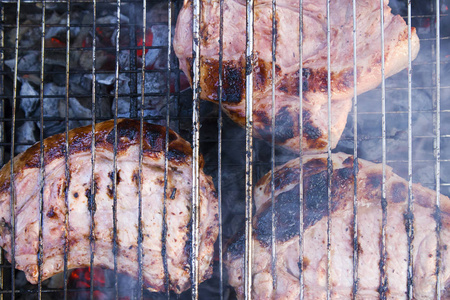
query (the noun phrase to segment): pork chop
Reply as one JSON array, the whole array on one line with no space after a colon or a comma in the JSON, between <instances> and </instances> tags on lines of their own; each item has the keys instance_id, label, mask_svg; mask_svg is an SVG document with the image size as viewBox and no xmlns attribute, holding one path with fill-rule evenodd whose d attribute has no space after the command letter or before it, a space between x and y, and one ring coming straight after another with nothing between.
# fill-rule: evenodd
<instances>
[{"instance_id":1,"label":"pork chop","mask_svg":"<svg viewBox=\"0 0 450 300\"><path fill-rule=\"evenodd\" d=\"M324 152L328 147L327 41L326 1L303 0L303 63L300 67L299 50L299 1L277 0L276 21L276 74L272 74L272 2L268 0L254 0L253 115L255 135L270 141L273 133L276 143L298 152L300 143L299 123L300 107L299 103L300 79L303 87L303 106L302 117L303 127L302 144L305 152ZM352 0L330 0L331 124L331 148L335 147L344 129L354 93L354 88ZM246 0L224 0L223 19L223 107L230 117L241 125L245 125L246 15ZM356 18L357 94L362 93L378 86L381 81L381 44L380 1L370 0L356 0ZM219 0L202 1L200 21L200 98L218 103L219 69L220 9ZM392 14L387 0L383 3L384 15L385 76L390 76L404 69L408 62L408 28L401 16ZM174 40L174 50L180 61L180 67L192 83L192 0L186 0L178 18ZM418 55L419 41L416 31L412 27L411 44L412 60ZM272 80L275 85L275 131L272 130Z\"/></svg>"},{"instance_id":2,"label":"pork chop","mask_svg":"<svg viewBox=\"0 0 450 300\"><path fill-rule=\"evenodd\" d=\"M169 131L166 215L167 235L163 243L164 177L166 127L143 123L143 149L142 176L139 180L139 164L140 121L120 119L117 126L118 145L116 182L117 200L116 216L117 220L117 268L119 272L138 277L138 223L139 209L138 184L140 179L142 186L142 273L145 287L151 291L166 291L163 249L165 245L169 289L179 293L187 289L190 285L192 150L190 144L173 131ZM70 178L65 178L65 134L55 135L44 140L45 150L44 162L45 170L43 193L42 258L41 275L43 280L63 271L65 235L67 235L67 268L86 267L90 265L90 238L94 243L94 266L114 269L113 238L113 220L114 174L113 169L114 123L112 120L96 124L95 129L96 150L95 155L94 190L91 190L91 125L69 131L69 160ZM38 282L39 208L40 145L36 144L14 159L15 215L15 267L25 272L27 280L34 284ZM218 234L218 203L212 180L200 170L199 277L201 282L212 275L213 246ZM7 259L11 260L10 162L0 170L0 245L6 252ZM68 217L68 231L64 224ZM67 192L67 204L64 200ZM91 225L91 213L94 221ZM92 238L90 230L92 224Z\"/></svg>"},{"instance_id":3,"label":"pork chop","mask_svg":"<svg viewBox=\"0 0 450 300\"><path fill-rule=\"evenodd\" d=\"M444 291L450 281L450 257L448 247L450 239L450 198L441 195L441 248L437 249L436 227L437 223L435 203L437 193L418 184L413 184L413 219L408 216L408 183L387 167L386 176L387 221L386 226L386 265L387 286L380 289L380 254L382 219L381 196L382 166L360 159L357 177L358 221L358 281L356 299L380 299L379 290L386 288L386 299L405 299L407 289L408 245L406 227L407 220L414 220L414 234L412 255L413 265L413 299L435 299L436 273L436 251L441 253L440 290ZM271 172L264 176L255 188L254 198L257 212L253 219L253 263L252 268L253 288L251 292L254 299L299 299L300 290L299 253L299 173L299 159L295 159L276 169L274 175L275 200L276 276L276 286L274 290L271 266ZM304 299L327 299L327 207L328 199L327 168L327 155L320 155L315 157L304 157L303 205L304 229L302 245L303 252ZM332 154L333 168L331 180L331 212L330 292L332 299L352 299L353 281L353 200L354 194L353 157L345 154ZM228 247L226 262L230 282L241 300L244 294L243 264L244 236L238 234Z\"/></svg>"}]
</instances>

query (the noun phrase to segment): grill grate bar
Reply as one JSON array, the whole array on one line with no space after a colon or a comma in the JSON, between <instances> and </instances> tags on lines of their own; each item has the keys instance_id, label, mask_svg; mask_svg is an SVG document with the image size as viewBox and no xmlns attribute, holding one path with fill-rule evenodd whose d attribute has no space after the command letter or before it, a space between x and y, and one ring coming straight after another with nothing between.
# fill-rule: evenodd
<instances>
[{"instance_id":1,"label":"grill grate bar","mask_svg":"<svg viewBox=\"0 0 450 300\"><path fill-rule=\"evenodd\" d=\"M253 128L253 66L254 14L254 0L246 0L246 70L245 93L245 118L246 124L245 128L246 146L245 180L246 184L245 189L245 235L244 276L244 295L246 300L252 299L251 290L252 292L252 260L253 252L252 238L253 228L252 224L253 208L253 136L252 132Z\"/></svg>"},{"instance_id":2,"label":"grill grate bar","mask_svg":"<svg viewBox=\"0 0 450 300\"><path fill-rule=\"evenodd\" d=\"M43 216L44 208L44 191L45 181L44 142L44 74L45 52L45 32L46 2L43 0L42 3L41 35L40 64L40 85L39 89L40 109L40 128L39 133L40 139L39 144L40 148L39 157L39 175L38 179L39 183L39 218L38 241L38 250L37 254L38 270L38 294L37 292L38 299L42 299L42 267L44 254L43 251L43 226L44 220Z\"/></svg>"},{"instance_id":3,"label":"grill grate bar","mask_svg":"<svg viewBox=\"0 0 450 300\"><path fill-rule=\"evenodd\" d=\"M114 120L114 140L113 163L113 181L112 179L113 187L113 245L114 267L114 298L117 300L119 299L118 270L118 263L117 259L118 247L117 222L118 222L117 215L117 179L118 175L117 164L118 133L117 129L118 115L118 105L115 105ZM119 64L120 42L119 44L121 25L121 0L117 0L117 12L116 10L117 17L116 22L117 28L117 32L115 38L115 83L114 98L117 104L119 97Z\"/></svg>"},{"instance_id":4,"label":"grill grate bar","mask_svg":"<svg viewBox=\"0 0 450 300\"><path fill-rule=\"evenodd\" d=\"M90 203L90 207L95 207L96 199L95 201L96 193L94 181L95 171L96 148L95 143L96 142L95 138L96 108L96 42L97 4L97 0L93 0L93 21L92 58L92 83L91 118L91 165L91 176L90 193L88 201L88 210ZM93 267L94 259L95 239L95 235L94 231L95 227L95 218L94 220L95 211L92 209L89 210L90 216L90 239L89 243L90 259L90 270L89 274L90 278L90 287L89 292L90 300L94 300L94 271Z\"/></svg>"},{"instance_id":5,"label":"grill grate bar","mask_svg":"<svg viewBox=\"0 0 450 300\"><path fill-rule=\"evenodd\" d=\"M356 0L352 0L352 6L353 36L352 34L353 42L353 88L354 92L353 99L353 111L354 115L353 120L353 182L353 190L354 194L353 199L353 239L352 276L353 280L352 293L352 298L353 300L357 299L359 276L359 245L358 222L358 189L357 187L358 179L358 114L357 73L357 41Z\"/></svg>"},{"instance_id":6,"label":"grill grate bar","mask_svg":"<svg viewBox=\"0 0 450 300\"><path fill-rule=\"evenodd\" d=\"M412 31L411 26L411 2L408 2L408 23L407 21L408 29L408 131L407 129L408 135L408 202L407 213L405 217L407 236L408 257L407 278L407 299L413 299L413 250L414 228L413 200L412 179L412 158L413 160L412 151L412 65L411 42Z\"/></svg>"},{"instance_id":7,"label":"grill grate bar","mask_svg":"<svg viewBox=\"0 0 450 300\"><path fill-rule=\"evenodd\" d=\"M386 98L385 75L385 69L384 26L384 1L380 0L380 21L381 43L381 98L382 130L382 171L381 194L381 204L382 216L380 250L380 259L379 263L380 279L379 293L381 299L386 299L388 295L386 295L388 288L387 273L386 275L387 268L386 264L387 260L386 241L387 210L386 191Z\"/></svg>"},{"instance_id":8,"label":"grill grate bar","mask_svg":"<svg viewBox=\"0 0 450 300\"><path fill-rule=\"evenodd\" d=\"M304 245L303 238L304 228L303 223L304 215L303 192L303 123L303 76L299 76L299 122L299 168L299 237L299 284L300 286L299 299L302 300L304 299L304 276L303 272L304 262ZM299 70L303 70L303 0L300 0L299 7Z\"/></svg>"},{"instance_id":9,"label":"grill grate bar","mask_svg":"<svg viewBox=\"0 0 450 300\"><path fill-rule=\"evenodd\" d=\"M0 30L0 72L4 71L4 50L3 50L5 42L5 37L4 30ZM0 290L3 290L5 286L4 282L5 280L4 276L5 276L4 268L0 268ZM0 74L0 94L3 95L5 94L4 76ZM4 6L0 3L0 22L4 25L5 17ZM4 142L4 123L0 121L0 141ZM4 99L0 99L0 117L4 117L4 108L5 106ZM0 146L0 165L4 165L4 147ZM3 248L0 248L0 265L4 265L4 257ZM3 295L0 295L0 300L3 300Z\"/></svg>"},{"instance_id":10,"label":"grill grate bar","mask_svg":"<svg viewBox=\"0 0 450 300\"><path fill-rule=\"evenodd\" d=\"M271 31L272 43L271 47L272 55L272 82L271 86L272 90L271 109L271 128L272 132L271 139L271 179L270 183L271 191L271 264L272 286L274 292L276 296L277 282L277 274L276 270L277 256L276 234L275 201L275 186L274 182L275 164L275 140L276 124L275 120L276 92L275 86L276 76L275 68L276 70L276 47L277 39L276 16L277 13L276 8L276 0L272 0L272 33Z\"/></svg>"},{"instance_id":11,"label":"grill grate bar","mask_svg":"<svg viewBox=\"0 0 450 300\"><path fill-rule=\"evenodd\" d=\"M200 15L201 5L200 0L193 0L193 44L192 48L193 52L193 81L192 85L193 91L193 100L192 129L193 134L192 151L193 155L192 162L192 215L191 230L192 236L191 243L191 263L192 299L198 299L199 269L198 261L199 241L199 143L200 125L199 121L200 83L200 23L201 13Z\"/></svg>"},{"instance_id":12,"label":"grill grate bar","mask_svg":"<svg viewBox=\"0 0 450 300\"><path fill-rule=\"evenodd\" d=\"M223 234L222 197L222 162L223 122L222 108L223 94L223 24L224 4L224 0L220 0L219 3L219 60L218 97L219 105L217 125L218 129L218 161L217 182L217 186L219 225L218 243L219 243L219 281L220 300L224 300L224 293L223 258L224 253L223 248Z\"/></svg>"},{"instance_id":13,"label":"grill grate bar","mask_svg":"<svg viewBox=\"0 0 450 300\"><path fill-rule=\"evenodd\" d=\"M167 104L166 107L166 124L165 145L164 168L164 188L163 211L162 238L162 250L164 273L164 281L166 292L167 299L170 299L170 293L169 289L170 283L170 279L168 270L167 255L167 233L168 229L167 220L167 198L168 170L169 172L168 165L169 141L170 113L170 79L169 81L171 70L171 45L172 43L171 38L172 34L171 31L172 9L172 2L173 1L169 0L168 7L168 40L167 63L167 77L168 79L166 85L167 90L166 93Z\"/></svg>"},{"instance_id":14,"label":"grill grate bar","mask_svg":"<svg viewBox=\"0 0 450 300\"><path fill-rule=\"evenodd\" d=\"M13 89L12 119L11 136L11 153L13 154L15 150L16 119L17 97L18 71L19 34L20 30L20 16L21 0L17 0L16 21L15 46L14 68ZM14 300L16 295L15 282L15 241L16 235L15 228L16 224L15 219L15 197L14 172L14 160L11 158L10 169L10 202L11 224L11 299Z\"/></svg>"},{"instance_id":15,"label":"grill grate bar","mask_svg":"<svg viewBox=\"0 0 450 300\"><path fill-rule=\"evenodd\" d=\"M331 216L332 208L331 210L332 194L331 189L332 179L333 165L331 155L331 94L331 41L330 0L326 0L326 6L327 32L326 36L327 42L327 106L328 110L327 115L328 118L327 123L328 138L327 153L327 246L326 244L327 252L327 266L326 270L327 274L326 280L327 294L326 293L327 300L331 300L331 288L332 284L331 279L331 263L332 265L331 256L331 234L332 220Z\"/></svg>"},{"instance_id":16,"label":"grill grate bar","mask_svg":"<svg viewBox=\"0 0 450 300\"><path fill-rule=\"evenodd\" d=\"M63 287L64 291L64 299L67 300L68 276L68 263L69 241L68 234L69 236L69 205L68 196L70 188L70 177L69 154L69 91L70 87L69 83L70 71L70 14L71 10L70 5L70 0L67 1L66 36L66 55L65 90L65 100L66 104L65 117L65 151L64 155L65 163L65 182L66 182L64 190L64 201L66 209L65 208L64 223L64 267L63 265L64 273L64 283Z\"/></svg>"},{"instance_id":17,"label":"grill grate bar","mask_svg":"<svg viewBox=\"0 0 450 300\"><path fill-rule=\"evenodd\" d=\"M441 298L440 278L441 264L441 255L440 251L441 243L441 234L440 236L441 227L440 194L440 158L441 144L440 137L441 139L440 104L440 65L441 64L440 57L440 1L436 0L435 10L436 8L436 54L435 52L436 58L436 111L435 128L436 132L435 147L435 171L436 193L436 240L436 288L435 286L437 300Z\"/></svg>"},{"instance_id":18,"label":"grill grate bar","mask_svg":"<svg viewBox=\"0 0 450 300\"><path fill-rule=\"evenodd\" d=\"M142 300L144 293L143 270L143 251L142 247L143 239L143 232L142 223L143 218L142 195L142 187L143 177L142 173L143 157L143 133L144 117L145 85L141 83L141 98L139 115L140 123L139 150L138 175L138 243L137 248L138 270L138 284L137 291L138 289L137 299ZM142 53L141 82L144 83L146 78L145 68L146 62L146 46L147 26L146 28L147 20L147 6L146 1L142 1L143 8L142 9Z\"/></svg>"}]
</instances>

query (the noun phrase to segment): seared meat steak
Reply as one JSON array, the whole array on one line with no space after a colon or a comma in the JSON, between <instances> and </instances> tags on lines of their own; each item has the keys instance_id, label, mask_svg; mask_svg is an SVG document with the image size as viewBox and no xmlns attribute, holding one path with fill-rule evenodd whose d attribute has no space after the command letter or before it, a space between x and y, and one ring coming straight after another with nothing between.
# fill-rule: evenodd
<instances>
[{"instance_id":1,"label":"seared meat steak","mask_svg":"<svg viewBox=\"0 0 450 300\"><path fill-rule=\"evenodd\" d=\"M271 172L263 177L256 187L254 197L257 211L253 221L253 285L252 294L255 299L298 299L300 291L299 276L299 207L299 159L295 159L276 169L274 176L275 197L276 279L276 290L273 289L271 266ZM303 274L305 299L326 299L327 289L327 211L328 196L327 171L327 155L321 155L314 157L304 157L303 202ZM436 273L436 252L441 254L440 282L442 291L448 286L450 276L448 244L450 240L450 199L440 195L441 213L440 249L436 249L436 192L413 183L414 209L414 234L412 255L413 265L413 299L435 299ZM353 202L354 194L353 157L346 154L332 154L333 168L331 180L331 217L330 290L333 299L351 299L353 286ZM357 177L358 221L358 238L357 243L359 251L357 299L379 299L380 275L380 254L382 219L381 196L382 166L360 159ZM386 289L387 299L406 299L408 257L406 223L409 218L407 213L408 183L386 167L387 222L386 227L386 273L388 283ZM238 234L228 247L226 261L230 284L235 288L239 298L243 298L244 271L244 236Z\"/></svg>"},{"instance_id":2,"label":"seared meat steak","mask_svg":"<svg viewBox=\"0 0 450 300\"><path fill-rule=\"evenodd\" d=\"M63 270L65 237L67 233L68 259L68 268L90 266L90 237L94 244L94 266L114 269L113 242L113 185L114 173L113 169L114 121L107 121L95 125L96 146L94 172L94 190L91 190L91 125L69 131L69 160L70 178L65 179L65 134L56 135L45 139L45 172L43 192L43 208L42 241L43 245L41 275L43 280ZM144 123L143 129L142 194L142 248L143 278L145 287L152 291L165 291L165 275L163 253L167 254L167 268L170 290L180 293L190 287L191 212L192 150L190 144L173 131L169 131L166 215L165 223L163 216L164 193L165 127ZM139 121L120 119L117 126L118 137L116 185L117 199L117 271L138 277L138 231L139 199L138 195L140 126ZM15 215L15 267L24 271L28 280L35 284L38 279L38 254L40 177L39 144L36 144L14 159ZM199 275L201 282L212 275L213 245L218 235L218 204L212 179L200 170ZM7 259L11 260L10 167L10 162L0 170L0 245L6 252ZM164 251L163 232L163 223L168 227ZM68 231L64 225L67 217ZM91 225L91 213L95 215ZM67 192L67 205L64 199ZM90 231L93 226L92 238Z\"/></svg>"},{"instance_id":3,"label":"seared meat steak","mask_svg":"<svg viewBox=\"0 0 450 300\"><path fill-rule=\"evenodd\" d=\"M272 133L272 80L276 86L275 124L275 143L294 150L299 151L299 103L300 79L303 87L303 139L302 144L305 151L324 152L328 144L327 55L327 42L326 1L303 0L303 63L300 67L299 50L299 1L278 0L276 16L276 74L272 74L272 4L270 0L254 0L254 51L253 70L254 76L253 111L255 135L270 141ZM331 148L335 147L345 126L353 95L353 17L351 0L331 0L330 7L331 93ZM230 117L241 125L245 124L245 90L246 2L242 0L224 0L223 16L223 107ZM357 22L357 92L362 93L378 86L381 81L381 46L380 1L370 0L356 0ZM219 0L202 1L200 24L200 75L201 99L218 102L219 70L220 9ZM401 16L392 14L387 0L384 0L385 75L390 76L405 68L408 61L408 28ZM174 41L174 48L182 69L192 83L192 0L186 0L178 18ZM413 59L417 56L420 40L412 27L411 46Z\"/></svg>"}]
</instances>

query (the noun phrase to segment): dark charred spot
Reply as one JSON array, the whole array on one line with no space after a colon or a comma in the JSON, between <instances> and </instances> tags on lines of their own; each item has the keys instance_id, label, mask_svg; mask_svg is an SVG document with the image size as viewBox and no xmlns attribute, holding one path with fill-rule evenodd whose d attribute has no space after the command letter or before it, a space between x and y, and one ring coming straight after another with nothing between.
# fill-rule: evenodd
<instances>
[{"instance_id":1,"label":"dark charred spot","mask_svg":"<svg viewBox=\"0 0 450 300\"><path fill-rule=\"evenodd\" d=\"M107 185L107 193L110 198L113 198L114 194L114 184L115 186L114 177L114 172L112 171L108 173L108 176L111 182L111 184ZM122 180L120 176L120 170L117 170L116 175L116 187Z\"/></svg>"},{"instance_id":2,"label":"dark charred spot","mask_svg":"<svg viewBox=\"0 0 450 300\"><path fill-rule=\"evenodd\" d=\"M239 103L242 101L245 82L245 62L243 59L238 61L224 61L222 65L223 90L222 99L223 102L232 103ZM201 67L202 77L201 86L203 97L207 97L210 100L218 101L218 93L217 95L219 79L219 61L215 59L202 59ZM192 69L192 61L188 61L191 72L191 78L193 78Z\"/></svg>"},{"instance_id":3,"label":"dark charred spot","mask_svg":"<svg viewBox=\"0 0 450 300\"><path fill-rule=\"evenodd\" d=\"M48 218L52 218L56 216L56 213L53 206L51 206L48 211L46 215Z\"/></svg>"},{"instance_id":4,"label":"dark charred spot","mask_svg":"<svg viewBox=\"0 0 450 300\"><path fill-rule=\"evenodd\" d=\"M304 137L305 135L308 140L314 140L318 139L322 137L322 133L320 129L314 125L310 118L310 113L307 111L303 111L303 131Z\"/></svg>"},{"instance_id":5,"label":"dark charred spot","mask_svg":"<svg viewBox=\"0 0 450 300\"><path fill-rule=\"evenodd\" d=\"M253 114L255 123L259 123L266 127L270 127L271 124L270 119L266 111L264 110L254 110Z\"/></svg>"},{"instance_id":6,"label":"dark charred spot","mask_svg":"<svg viewBox=\"0 0 450 300\"><path fill-rule=\"evenodd\" d=\"M276 239L283 242L288 240L298 234L299 226L299 217L300 203L299 184L292 189L280 194L276 198L275 207ZM308 228L327 215L328 194L327 179L327 172L321 172L304 179L304 218L303 220L305 228ZM257 217L254 230L259 241L267 245L270 244L272 232L272 215L271 202L266 202L261 209L261 213Z\"/></svg>"},{"instance_id":7,"label":"dark charred spot","mask_svg":"<svg viewBox=\"0 0 450 300\"><path fill-rule=\"evenodd\" d=\"M310 263L310 260L308 258L304 257L303 260L303 270L306 270ZM301 269L299 265L299 270Z\"/></svg>"},{"instance_id":8,"label":"dark charred spot","mask_svg":"<svg viewBox=\"0 0 450 300\"><path fill-rule=\"evenodd\" d=\"M279 87L278 90L279 90L283 92L288 93L288 88L285 86L283 85Z\"/></svg>"},{"instance_id":9,"label":"dark charred spot","mask_svg":"<svg viewBox=\"0 0 450 300\"><path fill-rule=\"evenodd\" d=\"M112 187L113 186L107 185L107 193L108 197L112 199L114 196L114 191Z\"/></svg>"},{"instance_id":10,"label":"dark charred spot","mask_svg":"<svg viewBox=\"0 0 450 300\"><path fill-rule=\"evenodd\" d=\"M374 173L370 173L368 174L367 175L367 181L370 186L369 189L378 189L381 185L381 183L382 179L381 174Z\"/></svg>"},{"instance_id":11,"label":"dark charred spot","mask_svg":"<svg viewBox=\"0 0 450 300\"><path fill-rule=\"evenodd\" d=\"M294 137L294 129L295 123L294 119L289 111L289 107L285 106L278 111L275 117L275 142L282 144L288 140Z\"/></svg>"},{"instance_id":12,"label":"dark charred spot","mask_svg":"<svg viewBox=\"0 0 450 300\"><path fill-rule=\"evenodd\" d=\"M327 167L327 160L323 158L319 158L321 159L313 159L306 162L303 166L306 173L307 174L313 174L321 171L325 168Z\"/></svg>"},{"instance_id":13,"label":"dark charred spot","mask_svg":"<svg viewBox=\"0 0 450 300\"><path fill-rule=\"evenodd\" d=\"M309 91L308 90L308 83L310 75L310 69L308 68L303 68L302 71L302 84L303 92Z\"/></svg>"},{"instance_id":14,"label":"dark charred spot","mask_svg":"<svg viewBox=\"0 0 450 300\"><path fill-rule=\"evenodd\" d=\"M228 242L227 250L226 252L230 255L233 260L243 254L245 247L245 232L244 228L241 228Z\"/></svg>"},{"instance_id":15,"label":"dark charred spot","mask_svg":"<svg viewBox=\"0 0 450 300\"><path fill-rule=\"evenodd\" d=\"M139 136L139 127L137 127L138 123L136 121L125 119L123 121L117 124L117 143L119 151L128 148L130 144L136 143L139 139L138 134ZM115 129L113 128L107 136L105 141L114 146L115 140Z\"/></svg>"},{"instance_id":16,"label":"dark charred spot","mask_svg":"<svg viewBox=\"0 0 450 300\"><path fill-rule=\"evenodd\" d=\"M222 101L230 103L240 103L243 97L243 92L245 83L244 76L244 69L242 65L237 66L233 63L225 63L223 66L223 73L224 71L223 80L223 94Z\"/></svg>"},{"instance_id":17,"label":"dark charred spot","mask_svg":"<svg viewBox=\"0 0 450 300\"><path fill-rule=\"evenodd\" d=\"M9 233L11 231L11 227L12 228L10 223L9 222L5 222L7 221L2 217L0 221L0 226L1 230L2 230L6 229Z\"/></svg>"},{"instance_id":18,"label":"dark charred spot","mask_svg":"<svg viewBox=\"0 0 450 300\"><path fill-rule=\"evenodd\" d=\"M351 168L343 168L336 170L336 175L340 177L340 178L344 180L351 179L353 178L353 169Z\"/></svg>"},{"instance_id":19,"label":"dark charred spot","mask_svg":"<svg viewBox=\"0 0 450 300\"><path fill-rule=\"evenodd\" d=\"M327 216L328 192L328 176L327 171L323 171L305 178L304 183L304 204L305 208L304 221L304 226L308 227L313 225L323 217Z\"/></svg>"},{"instance_id":20,"label":"dark charred spot","mask_svg":"<svg viewBox=\"0 0 450 300\"><path fill-rule=\"evenodd\" d=\"M152 131L146 131L145 134L145 139L149 145L151 149L149 150L156 152L160 152L164 150L165 149L164 145L165 145L164 137L160 132Z\"/></svg>"},{"instance_id":21,"label":"dark charred spot","mask_svg":"<svg viewBox=\"0 0 450 300\"><path fill-rule=\"evenodd\" d=\"M397 203L404 202L407 197L407 189L404 183L400 182L395 182L391 187L392 202Z\"/></svg>"},{"instance_id":22,"label":"dark charred spot","mask_svg":"<svg viewBox=\"0 0 450 300\"><path fill-rule=\"evenodd\" d=\"M177 189L175 188L173 188L171 192L170 199L174 200L175 198L176 193Z\"/></svg>"},{"instance_id":23,"label":"dark charred spot","mask_svg":"<svg viewBox=\"0 0 450 300\"><path fill-rule=\"evenodd\" d=\"M185 152L181 150L172 148L173 149L169 149L169 151L167 155L169 161L183 162L186 160L187 156Z\"/></svg>"},{"instance_id":24,"label":"dark charred spot","mask_svg":"<svg viewBox=\"0 0 450 300\"><path fill-rule=\"evenodd\" d=\"M255 89L258 90L263 91L268 81L271 81L272 78L271 73L271 67L268 63L266 66L266 63L262 60L258 60L254 68L254 77Z\"/></svg>"},{"instance_id":25,"label":"dark charred spot","mask_svg":"<svg viewBox=\"0 0 450 300\"><path fill-rule=\"evenodd\" d=\"M121 170L117 170L116 176L117 174L117 178L116 181L117 179L117 184L119 184L122 180L120 174Z\"/></svg>"},{"instance_id":26,"label":"dark charred spot","mask_svg":"<svg viewBox=\"0 0 450 300\"><path fill-rule=\"evenodd\" d=\"M360 243L358 241L357 246L357 251L361 256L364 252L363 249Z\"/></svg>"},{"instance_id":27,"label":"dark charred spot","mask_svg":"<svg viewBox=\"0 0 450 300\"><path fill-rule=\"evenodd\" d=\"M88 206L88 210L94 213L96 210L96 204L92 192L91 194L91 189L86 189L85 194L85 195L87 199ZM95 190L95 187L94 188Z\"/></svg>"},{"instance_id":28,"label":"dark charred spot","mask_svg":"<svg viewBox=\"0 0 450 300\"><path fill-rule=\"evenodd\" d=\"M313 70L309 68L306 68L302 70L303 91L306 92L312 92L316 93L321 92L323 93L327 91L327 80L328 76L327 71L325 68L315 69Z\"/></svg>"},{"instance_id":29,"label":"dark charred spot","mask_svg":"<svg viewBox=\"0 0 450 300\"><path fill-rule=\"evenodd\" d=\"M348 166L353 166L353 162L354 160L352 156L347 157L343 162L343 165Z\"/></svg>"},{"instance_id":30,"label":"dark charred spot","mask_svg":"<svg viewBox=\"0 0 450 300\"><path fill-rule=\"evenodd\" d=\"M79 196L78 192L76 192L73 194L74 198L78 198Z\"/></svg>"},{"instance_id":31,"label":"dark charred spot","mask_svg":"<svg viewBox=\"0 0 450 300\"><path fill-rule=\"evenodd\" d=\"M298 182L300 178L299 174L300 176L299 169L293 169L285 167L275 172L274 177L274 186L275 190L279 190L284 188L286 186L297 181ZM267 195L270 191L270 185L267 185L266 188L265 192Z\"/></svg>"},{"instance_id":32,"label":"dark charred spot","mask_svg":"<svg viewBox=\"0 0 450 300\"><path fill-rule=\"evenodd\" d=\"M139 170L137 169L133 171L132 176L132 182L135 183L136 186L140 185L139 184Z\"/></svg>"},{"instance_id":33,"label":"dark charred spot","mask_svg":"<svg viewBox=\"0 0 450 300\"><path fill-rule=\"evenodd\" d=\"M275 235L276 239L283 242L288 240L297 234L298 234L299 222L299 189L298 186L296 188L280 194L276 197L276 201L274 209L276 230ZM267 245L271 244L272 230L272 209L271 202L267 202L264 207L264 209L257 217L254 230L259 241Z\"/></svg>"}]
</instances>

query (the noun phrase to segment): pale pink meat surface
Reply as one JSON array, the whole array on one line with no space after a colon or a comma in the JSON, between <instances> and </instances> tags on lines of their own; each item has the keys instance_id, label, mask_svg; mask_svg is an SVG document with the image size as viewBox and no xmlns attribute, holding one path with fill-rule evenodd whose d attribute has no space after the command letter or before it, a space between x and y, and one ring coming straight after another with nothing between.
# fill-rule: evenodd
<instances>
[{"instance_id":1,"label":"pale pink meat surface","mask_svg":"<svg viewBox=\"0 0 450 300\"><path fill-rule=\"evenodd\" d=\"M114 174L113 169L114 121L108 121L95 125L96 146L94 168L94 183L95 191L91 191L91 125L69 131L69 163L70 177L66 180L64 150L65 134L56 135L44 140L45 148L45 170L43 196L43 207L42 242L43 246L41 274L43 280L63 271L65 235L67 235L68 269L90 266L90 229L93 225L94 266L114 269L113 242L113 205L114 191L113 184ZM192 152L191 145L173 131L169 131L166 213L167 235L166 248L169 289L179 293L190 287L191 208ZM163 243L164 176L165 142L166 132L164 127L144 123L143 139L142 184L142 267L144 286L151 291L165 291L165 276L162 247ZM138 233L139 199L138 195L140 122L121 118L118 122L117 131L118 139L116 184L117 200L117 271L134 277L138 277ZM38 283L39 203L39 143L14 158L15 214L15 267L25 272L28 281L34 284ZM213 245L218 235L218 205L215 191L211 178L200 170L199 277L201 282L212 275ZM6 252L7 259L11 261L10 162L0 170L0 245ZM91 211L95 221L91 225ZM67 218L68 232L65 224ZM65 198L67 192L67 205Z\"/></svg>"},{"instance_id":2,"label":"pale pink meat surface","mask_svg":"<svg viewBox=\"0 0 450 300\"><path fill-rule=\"evenodd\" d=\"M303 109L302 118L303 126L302 145L305 152L325 152L330 139L332 149L336 146L345 126L354 94L353 35L353 9L351 0L330 0L330 22L331 110L330 137L328 135L327 35L326 1L303 0L303 27L302 66L299 55L299 1L285 0L277 1L276 30L275 74L272 74L272 2L268 0L254 0L254 7L253 112L255 135L270 141L273 132L276 143L297 152L300 146L299 120L300 116L300 80L303 88ZM223 107L230 117L241 125L245 124L245 92L246 2L242 0L224 0L223 17ZM381 83L381 44L380 1L370 0L356 0L356 18L357 94L373 89ZM200 98L218 103L219 73L220 6L219 0L202 1L200 24ZM408 29L404 20L398 15L393 15L387 1L383 3L384 13L385 76L389 77L408 66ZM186 0L179 15L174 37L174 48L180 62L180 67L192 82L192 17L191 0ZM419 50L419 41L416 31L412 27L411 42L411 58L415 59ZM275 85L275 131L272 130L272 81Z\"/></svg>"},{"instance_id":3,"label":"pale pink meat surface","mask_svg":"<svg viewBox=\"0 0 450 300\"><path fill-rule=\"evenodd\" d=\"M303 163L303 220L304 230L301 243L299 237L299 213L300 209L299 184L299 159L295 159L275 169L274 178L275 195L276 279L276 290L273 289L273 283L271 239L272 235L271 218L271 173L266 174L256 186L254 196L256 211L253 221L253 258L252 269L253 287L251 292L254 299L299 299L300 289L299 277L300 244L303 250L304 299L327 299L327 212L328 196L327 173L327 155L305 156ZM437 229L436 192L417 184L412 184L414 237L412 244L413 286L413 299L436 299L436 252L441 254L440 281L441 299L447 299L450 280L450 258L448 246L450 239L450 198L440 195L441 213L440 249L437 249ZM329 288L332 299L353 299L353 236L355 228L353 221L354 178L353 157L344 153L332 154L333 170L331 181L330 270ZM382 221L381 193L382 165L359 159L357 177L357 218L358 222L357 243L359 258L358 265L358 282L356 299L380 299L380 253ZM386 167L386 199L387 203L386 234L386 299L406 299L408 258L408 244L406 226L408 216L408 182L392 172L392 168ZM229 244L225 259L230 285L234 287L240 300L244 297L244 238L239 233Z\"/></svg>"}]
</instances>

